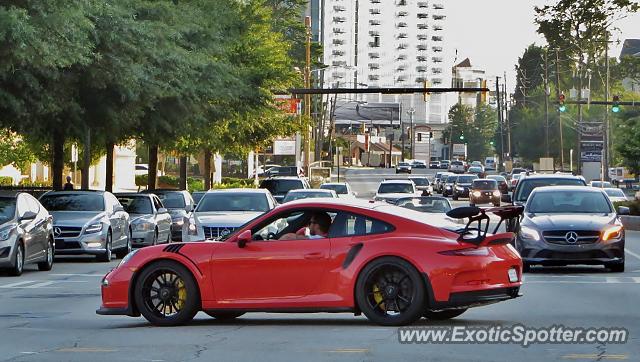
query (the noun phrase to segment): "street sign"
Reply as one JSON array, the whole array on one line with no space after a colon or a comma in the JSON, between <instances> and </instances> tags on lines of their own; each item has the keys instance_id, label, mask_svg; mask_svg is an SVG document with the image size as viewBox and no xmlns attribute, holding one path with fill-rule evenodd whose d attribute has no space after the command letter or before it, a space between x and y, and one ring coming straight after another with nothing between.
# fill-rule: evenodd
<instances>
[{"instance_id":1,"label":"street sign","mask_svg":"<svg viewBox=\"0 0 640 362\"><path fill-rule=\"evenodd\" d=\"M78 162L78 149L77 144L73 143L71 147L71 162L75 163Z\"/></svg>"},{"instance_id":2,"label":"street sign","mask_svg":"<svg viewBox=\"0 0 640 362\"><path fill-rule=\"evenodd\" d=\"M602 158L603 150L604 145L602 141L581 141L581 151L580 160L583 162L601 162Z\"/></svg>"}]
</instances>

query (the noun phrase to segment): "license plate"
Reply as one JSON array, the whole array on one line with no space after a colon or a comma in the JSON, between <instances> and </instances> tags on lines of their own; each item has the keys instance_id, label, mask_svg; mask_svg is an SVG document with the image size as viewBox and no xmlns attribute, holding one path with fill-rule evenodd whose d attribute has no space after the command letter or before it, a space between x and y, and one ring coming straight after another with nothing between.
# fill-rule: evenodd
<instances>
[{"instance_id":1,"label":"license plate","mask_svg":"<svg viewBox=\"0 0 640 362\"><path fill-rule=\"evenodd\" d=\"M518 281L519 280L517 271L515 268L511 268L508 272L509 281L513 283Z\"/></svg>"}]
</instances>

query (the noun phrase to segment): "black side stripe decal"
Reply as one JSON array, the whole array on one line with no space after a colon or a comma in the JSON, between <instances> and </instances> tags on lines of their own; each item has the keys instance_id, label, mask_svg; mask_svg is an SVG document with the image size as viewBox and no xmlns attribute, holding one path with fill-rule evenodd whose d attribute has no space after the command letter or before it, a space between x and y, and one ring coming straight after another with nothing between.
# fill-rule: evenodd
<instances>
[{"instance_id":1,"label":"black side stripe decal","mask_svg":"<svg viewBox=\"0 0 640 362\"><path fill-rule=\"evenodd\" d=\"M362 243L358 243L358 244L353 245L346 255L346 256L343 262L342 267L344 269L348 268L362 248L363 244Z\"/></svg>"},{"instance_id":2,"label":"black side stripe decal","mask_svg":"<svg viewBox=\"0 0 640 362\"><path fill-rule=\"evenodd\" d=\"M167 246L163 249L164 252L177 253L179 253L180 249L182 249L185 245L186 244L177 243L175 244L171 244Z\"/></svg>"}]
</instances>

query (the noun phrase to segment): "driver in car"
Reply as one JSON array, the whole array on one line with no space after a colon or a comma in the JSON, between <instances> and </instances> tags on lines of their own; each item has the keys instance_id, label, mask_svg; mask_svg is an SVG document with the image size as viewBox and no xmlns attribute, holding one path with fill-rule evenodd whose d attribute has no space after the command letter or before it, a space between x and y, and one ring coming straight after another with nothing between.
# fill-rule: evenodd
<instances>
[{"instance_id":1,"label":"driver in car","mask_svg":"<svg viewBox=\"0 0 640 362\"><path fill-rule=\"evenodd\" d=\"M332 221L331 217L325 212L314 212L311 217L308 227L304 227L299 230L295 233L289 233L284 235L279 238L279 240L313 239L317 239L326 238L328 234Z\"/></svg>"}]
</instances>

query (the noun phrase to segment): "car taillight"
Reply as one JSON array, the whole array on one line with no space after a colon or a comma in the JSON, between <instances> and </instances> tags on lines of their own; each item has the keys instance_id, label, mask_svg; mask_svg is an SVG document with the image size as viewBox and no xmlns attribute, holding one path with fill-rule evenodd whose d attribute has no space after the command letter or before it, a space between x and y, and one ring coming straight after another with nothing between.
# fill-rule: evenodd
<instances>
[{"instance_id":1,"label":"car taillight","mask_svg":"<svg viewBox=\"0 0 640 362\"><path fill-rule=\"evenodd\" d=\"M474 248L469 248L453 250L442 251L438 253L442 255L453 256L489 256L489 249L486 247L477 247L479 248L472 247Z\"/></svg>"}]
</instances>

